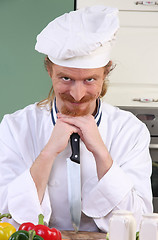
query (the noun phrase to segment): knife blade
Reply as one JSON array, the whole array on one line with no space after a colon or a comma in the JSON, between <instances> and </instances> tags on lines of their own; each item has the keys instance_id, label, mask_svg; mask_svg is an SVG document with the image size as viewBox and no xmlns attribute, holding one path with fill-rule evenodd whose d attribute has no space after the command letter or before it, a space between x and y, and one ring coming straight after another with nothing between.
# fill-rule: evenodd
<instances>
[{"instance_id":1,"label":"knife blade","mask_svg":"<svg viewBox=\"0 0 158 240\"><path fill-rule=\"evenodd\" d=\"M75 231L76 232L78 232L80 224L81 214L81 186L80 167L80 137L77 133L73 133L70 138L70 142L72 151L72 154L70 158L67 158L67 166L68 186L68 195L70 210L72 224Z\"/></svg>"}]
</instances>

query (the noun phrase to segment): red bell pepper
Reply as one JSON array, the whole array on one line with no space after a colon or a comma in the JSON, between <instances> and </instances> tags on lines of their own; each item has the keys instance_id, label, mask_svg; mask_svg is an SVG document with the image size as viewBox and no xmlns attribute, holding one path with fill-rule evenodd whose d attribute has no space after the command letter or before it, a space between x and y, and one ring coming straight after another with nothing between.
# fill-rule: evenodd
<instances>
[{"instance_id":1,"label":"red bell pepper","mask_svg":"<svg viewBox=\"0 0 158 240\"><path fill-rule=\"evenodd\" d=\"M34 223L28 222L21 224L18 230L23 230L27 231L31 230L35 230L36 234L37 235L41 236L44 240L60 240L62 239L61 232L55 228L50 228L44 225L44 217L41 213L39 216L39 220L38 225L37 225L32 224Z\"/></svg>"}]
</instances>

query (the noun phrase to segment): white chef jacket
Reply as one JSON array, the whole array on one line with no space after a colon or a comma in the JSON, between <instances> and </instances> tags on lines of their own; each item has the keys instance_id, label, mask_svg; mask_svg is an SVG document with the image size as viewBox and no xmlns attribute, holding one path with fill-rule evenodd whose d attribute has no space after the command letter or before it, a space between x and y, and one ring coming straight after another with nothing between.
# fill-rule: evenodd
<instances>
[{"instance_id":1,"label":"white chef jacket","mask_svg":"<svg viewBox=\"0 0 158 240\"><path fill-rule=\"evenodd\" d=\"M81 141L80 149L82 197L82 214L80 230L85 231L108 231L109 223L109 219L112 215L112 210L124 209L132 211L136 219L138 229L142 213L153 212L152 205L152 195L150 178L152 169L152 164L149 152L150 135L145 125L135 117L132 113L121 110L106 103L99 101L98 111L95 117L101 136L113 160L113 165L100 181L98 180L95 160L92 153L87 150L83 142ZM66 158L71 155L70 143L63 152L58 155L54 163L42 203L40 204L36 188L30 173L30 168L50 138L53 128L57 118L56 114L57 112L55 101L54 100L51 113L47 109L38 107L36 103L14 113L9 115L5 115L0 125L0 209L1 213L11 212L12 220L8 220L17 228L23 222L30 221L37 225L38 221L38 215L42 212L49 227L55 227L61 230L72 230L68 199L67 184Z\"/></svg>"}]
</instances>

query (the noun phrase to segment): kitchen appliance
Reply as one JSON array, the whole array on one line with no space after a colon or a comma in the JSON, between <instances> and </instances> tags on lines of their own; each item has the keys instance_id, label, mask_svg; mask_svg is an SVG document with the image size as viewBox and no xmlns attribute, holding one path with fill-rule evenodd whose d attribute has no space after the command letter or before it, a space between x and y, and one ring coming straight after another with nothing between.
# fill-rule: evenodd
<instances>
[{"instance_id":1,"label":"kitchen appliance","mask_svg":"<svg viewBox=\"0 0 158 240\"><path fill-rule=\"evenodd\" d=\"M152 184L153 198L154 212L158 213L158 108L143 107L121 107L123 106L119 107L124 110L132 112L136 117L144 123L145 123L150 133L151 137L150 148L150 152L152 160L152 167L153 169L151 179Z\"/></svg>"}]
</instances>

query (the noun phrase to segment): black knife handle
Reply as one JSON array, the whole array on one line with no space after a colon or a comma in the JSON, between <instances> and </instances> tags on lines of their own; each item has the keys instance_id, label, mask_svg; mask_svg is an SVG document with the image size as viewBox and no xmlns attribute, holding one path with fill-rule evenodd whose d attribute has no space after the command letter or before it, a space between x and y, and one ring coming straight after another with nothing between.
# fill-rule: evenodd
<instances>
[{"instance_id":1,"label":"black knife handle","mask_svg":"<svg viewBox=\"0 0 158 240\"><path fill-rule=\"evenodd\" d=\"M72 154L70 158L71 160L79 164L80 164L80 137L77 133L73 133L70 137L70 141L72 152Z\"/></svg>"}]
</instances>

